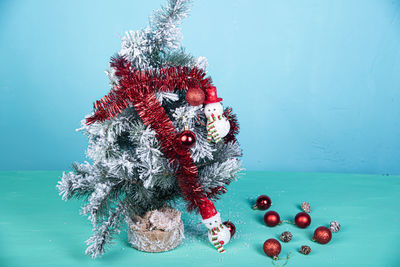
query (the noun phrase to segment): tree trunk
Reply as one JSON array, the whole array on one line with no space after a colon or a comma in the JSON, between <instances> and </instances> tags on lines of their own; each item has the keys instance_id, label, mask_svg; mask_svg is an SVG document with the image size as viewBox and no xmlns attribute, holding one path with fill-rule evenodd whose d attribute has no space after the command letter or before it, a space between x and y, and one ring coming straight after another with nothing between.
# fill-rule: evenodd
<instances>
[{"instance_id":1,"label":"tree trunk","mask_svg":"<svg viewBox=\"0 0 400 267\"><path fill-rule=\"evenodd\" d=\"M184 236L184 229L180 211L173 209L170 207L164 207L164 208L147 212L143 217L135 215L133 218L128 220L128 239L130 244L136 249L147 252L162 252L171 250L178 246L181 243Z\"/></svg>"}]
</instances>

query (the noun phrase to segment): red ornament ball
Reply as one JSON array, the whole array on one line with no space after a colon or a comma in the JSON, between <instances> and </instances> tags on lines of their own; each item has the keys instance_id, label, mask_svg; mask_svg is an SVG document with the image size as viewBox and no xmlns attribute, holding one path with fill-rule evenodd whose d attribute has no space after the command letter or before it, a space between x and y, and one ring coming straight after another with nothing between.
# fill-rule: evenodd
<instances>
[{"instance_id":1,"label":"red ornament ball","mask_svg":"<svg viewBox=\"0 0 400 267\"><path fill-rule=\"evenodd\" d=\"M203 91L199 88L191 88L186 92L186 96L185 97L187 102L192 106L197 106L203 104L203 103L205 99L205 95Z\"/></svg>"},{"instance_id":2,"label":"red ornament ball","mask_svg":"<svg viewBox=\"0 0 400 267\"><path fill-rule=\"evenodd\" d=\"M265 241L263 245L263 249L265 253L267 256L275 258L280 254L281 250L281 245L279 241L275 239L269 239Z\"/></svg>"},{"instance_id":3,"label":"red ornament ball","mask_svg":"<svg viewBox=\"0 0 400 267\"><path fill-rule=\"evenodd\" d=\"M314 235L312 239L314 241L316 241L321 244L326 244L331 241L332 235L332 234L329 228L322 226L320 227L319 227L314 231Z\"/></svg>"},{"instance_id":4,"label":"red ornament ball","mask_svg":"<svg viewBox=\"0 0 400 267\"><path fill-rule=\"evenodd\" d=\"M196 137L194 133L188 130L186 130L184 131L178 135L178 142L179 146L183 147L184 148L190 148L194 145L196 141Z\"/></svg>"},{"instance_id":5,"label":"red ornament ball","mask_svg":"<svg viewBox=\"0 0 400 267\"><path fill-rule=\"evenodd\" d=\"M295 224L300 228L304 228L308 227L311 223L311 218L308 213L304 212L299 212L295 217Z\"/></svg>"},{"instance_id":6,"label":"red ornament ball","mask_svg":"<svg viewBox=\"0 0 400 267\"><path fill-rule=\"evenodd\" d=\"M223 222L223 223L229 230L231 235L231 239L233 237L236 231L236 228L234 224L228 220L228 221Z\"/></svg>"},{"instance_id":7,"label":"red ornament ball","mask_svg":"<svg viewBox=\"0 0 400 267\"><path fill-rule=\"evenodd\" d=\"M274 211L269 211L265 213L264 217L264 221L267 226L272 227L276 226L277 225L281 222L280 219L280 217L278 213Z\"/></svg>"},{"instance_id":8,"label":"red ornament ball","mask_svg":"<svg viewBox=\"0 0 400 267\"><path fill-rule=\"evenodd\" d=\"M261 195L257 198L256 203L253 207L253 209L266 210L272 205L271 199L267 196L265 195Z\"/></svg>"}]
</instances>

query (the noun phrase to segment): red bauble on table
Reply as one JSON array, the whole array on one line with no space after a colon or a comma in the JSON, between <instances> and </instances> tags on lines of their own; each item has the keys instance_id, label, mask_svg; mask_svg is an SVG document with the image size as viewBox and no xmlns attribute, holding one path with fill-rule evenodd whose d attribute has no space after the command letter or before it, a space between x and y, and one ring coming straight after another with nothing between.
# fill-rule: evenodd
<instances>
[{"instance_id":1,"label":"red bauble on table","mask_svg":"<svg viewBox=\"0 0 400 267\"><path fill-rule=\"evenodd\" d=\"M319 227L314 231L314 235L312 239L312 240L317 242L321 244L326 244L331 241L332 235L332 234L329 228L322 226L320 227Z\"/></svg>"},{"instance_id":2,"label":"red bauble on table","mask_svg":"<svg viewBox=\"0 0 400 267\"><path fill-rule=\"evenodd\" d=\"M256 203L253 207L253 209L266 210L272 205L271 199L267 196L265 195L261 195L257 198Z\"/></svg>"},{"instance_id":3,"label":"red bauble on table","mask_svg":"<svg viewBox=\"0 0 400 267\"><path fill-rule=\"evenodd\" d=\"M304 228L308 227L311 223L311 218L308 213L304 212L299 212L295 217L295 224L300 228Z\"/></svg>"},{"instance_id":4,"label":"red bauble on table","mask_svg":"<svg viewBox=\"0 0 400 267\"><path fill-rule=\"evenodd\" d=\"M281 222L280 219L280 217L278 213L274 211L269 211L265 213L264 217L264 221L267 226L273 227L277 225Z\"/></svg>"},{"instance_id":5,"label":"red bauble on table","mask_svg":"<svg viewBox=\"0 0 400 267\"><path fill-rule=\"evenodd\" d=\"M203 104L203 103L205 99L205 95L203 91L199 88L191 88L186 92L186 96L185 97L187 102L192 106L197 106Z\"/></svg>"},{"instance_id":6,"label":"red bauble on table","mask_svg":"<svg viewBox=\"0 0 400 267\"><path fill-rule=\"evenodd\" d=\"M281 245L279 241L275 239L269 239L265 241L263 245L263 249L266 255L270 256L268 257L272 257L275 259L277 258L281 251Z\"/></svg>"},{"instance_id":7,"label":"red bauble on table","mask_svg":"<svg viewBox=\"0 0 400 267\"><path fill-rule=\"evenodd\" d=\"M236 231L236 228L234 224L228 220L228 221L223 222L223 223L229 230L231 235L231 239L233 237Z\"/></svg>"}]
</instances>

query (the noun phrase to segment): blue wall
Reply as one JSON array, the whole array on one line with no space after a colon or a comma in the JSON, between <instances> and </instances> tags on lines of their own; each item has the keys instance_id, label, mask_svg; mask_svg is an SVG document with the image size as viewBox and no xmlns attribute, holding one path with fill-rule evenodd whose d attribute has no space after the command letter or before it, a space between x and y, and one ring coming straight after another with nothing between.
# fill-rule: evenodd
<instances>
[{"instance_id":1,"label":"blue wall","mask_svg":"<svg viewBox=\"0 0 400 267\"><path fill-rule=\"evenodd\" d=\"M338 0L334 1L312 0L247 1L243 0L226 1L196 0L191 15L183 23L184 45L196 56L205 55L209 61L209 71L226 105L231 105L238 114L241 124L240 140L244 150L244 166L250 170L355 172L400 174L400 2L389 0ZM0 170L25 169L67 169L71 161L83 161L87 138L75 131L84 115L90 112L94 100L100 98L109 90L105 71L110 56L120 49L120 38L126 30L144 27L153 9L158 8L164 1L22 1L0 0Z\"/></svg>"}]
</instances>

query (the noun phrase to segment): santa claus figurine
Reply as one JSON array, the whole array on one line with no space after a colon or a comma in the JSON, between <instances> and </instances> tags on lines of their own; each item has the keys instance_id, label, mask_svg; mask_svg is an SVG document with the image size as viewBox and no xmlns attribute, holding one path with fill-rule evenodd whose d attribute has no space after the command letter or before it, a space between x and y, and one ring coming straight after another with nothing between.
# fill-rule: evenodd
<instances>
[{"instance_id":1,"label":"santa claus figurine","mask_svg":"<svg viewBox=\"0 0 400 267\"><path fill-rule=\"evenodd\" d=\"M230 124L228 120L224 114L223 116L223 107L221 103L222 99L217 96L216 87L212 86L206 89L206 98L204 102L204 112L207 119L207 132L208 130L207 141L213 141L217 143L221 141L223 137L224 137L229 133L230 129Z\"/></svg>"},{"instance_id":2,"label":"santa claus figurine","mask_svg":"<svg viewBox=\"0 0 400 267\"><path fill-rule=\"evenodd\" d=\"M208 236L209 240L220 253L224 253L225 251L223 245L225 245L229 242L231 238L231 234L229 228L223 224L220 215L216 210L214 205L211 201L207 199L203 199L202 203L200 205L200 211L202 218L202 222L208 229Z\"/></svg>"}]
</instances>

